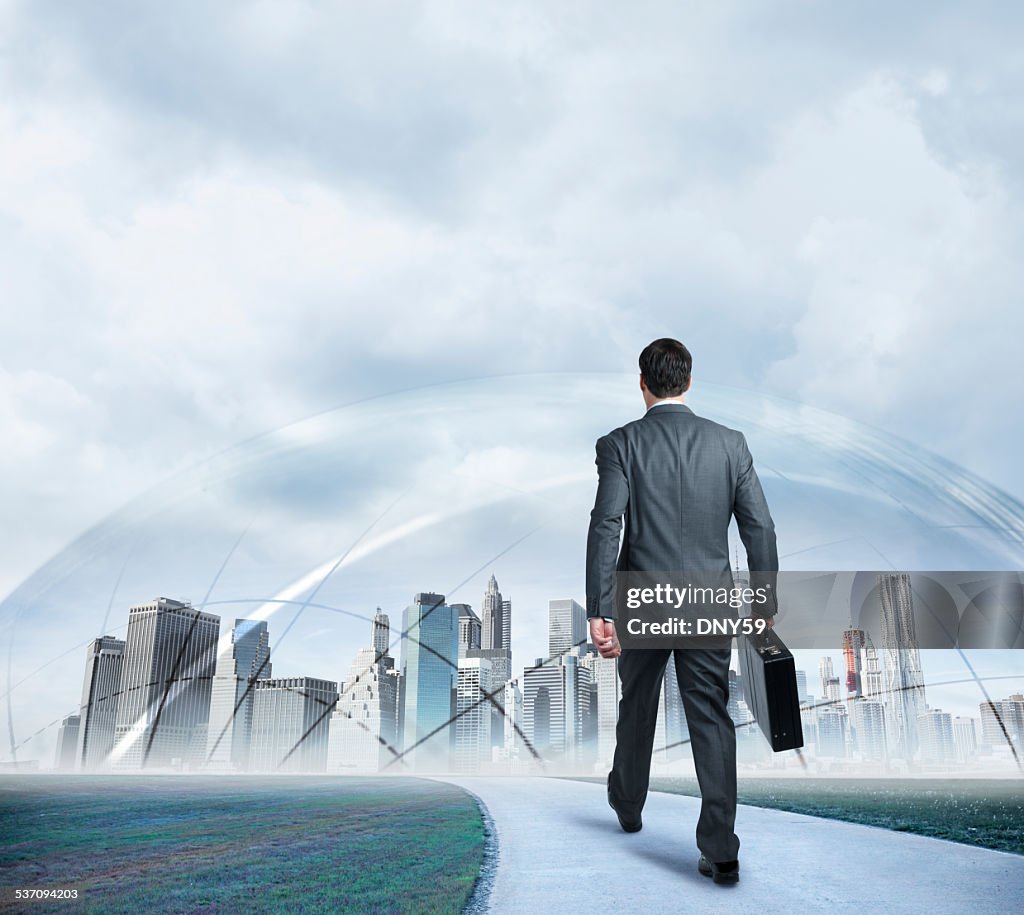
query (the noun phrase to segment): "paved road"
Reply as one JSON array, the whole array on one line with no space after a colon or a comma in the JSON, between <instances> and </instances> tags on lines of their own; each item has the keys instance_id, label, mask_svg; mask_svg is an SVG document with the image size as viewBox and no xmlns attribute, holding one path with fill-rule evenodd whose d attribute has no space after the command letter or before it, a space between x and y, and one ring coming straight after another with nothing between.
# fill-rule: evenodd
<instances>
[{"instance_id":1,"label":"paved road","mask_svg":"<svg viewBox=\"0 0 1024 915\"><path fill-rule=\"evenodd\" d=\"M871 827L743 805L739 807L736 830L741 840L741 880L736 886L719 886L698 873L694 832L700 801L685 796L651 793L644 814L644 828L639 834L623 834L606 802L604 785L545 778L453 777L444 779L462 786L483 801L496 827L499 850L488 911L495 913L628 913L844 911L970 913L1021 911L1024 904L1024 857Z\"/></svg>"}]
</instances>

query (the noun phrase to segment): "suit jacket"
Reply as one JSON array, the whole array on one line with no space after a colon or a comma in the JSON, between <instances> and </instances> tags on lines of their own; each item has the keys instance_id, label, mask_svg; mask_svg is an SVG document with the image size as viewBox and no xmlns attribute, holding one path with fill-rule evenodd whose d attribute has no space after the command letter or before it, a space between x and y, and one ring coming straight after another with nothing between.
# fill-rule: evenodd
<instances>
[{"instance_id":1,"label":"suit jacket","mask_svg":"<svg viewBox=\"0 0 1024 915\"><path fill-rule=\"evenodd\" d=\"M775 572L779 568L774 524L743 433L698 416L685 404L671 402L651 406L644 416L597 439L596 454L599 482L588 533L586 567L587 617L616 617L615 571L693 571L730 573L728 529L734 515L751 572ZM771 603L758 608L758 615L771 616L777 611L773 587ZM625 530L619 550L624 517Z\"/></svg>"}]
</instances>

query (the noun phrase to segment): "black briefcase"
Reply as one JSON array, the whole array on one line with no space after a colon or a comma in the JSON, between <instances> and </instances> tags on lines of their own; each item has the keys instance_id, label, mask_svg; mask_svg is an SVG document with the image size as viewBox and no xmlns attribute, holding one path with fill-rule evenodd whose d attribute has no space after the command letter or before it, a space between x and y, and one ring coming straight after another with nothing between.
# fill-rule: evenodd
<instances>
[{"instance_id":1,"label":"black briefcase","mask_svg":"<svg viewBox=\"0 0 1024 915\"><path fill-rule=\"evenodd\" d=\"M772 628L760 634L753 633L740 638L741 667L747 704L770 745L775 752L803 747L803 737L794 661L792 654Z\"/></svg>"}]
</instances>

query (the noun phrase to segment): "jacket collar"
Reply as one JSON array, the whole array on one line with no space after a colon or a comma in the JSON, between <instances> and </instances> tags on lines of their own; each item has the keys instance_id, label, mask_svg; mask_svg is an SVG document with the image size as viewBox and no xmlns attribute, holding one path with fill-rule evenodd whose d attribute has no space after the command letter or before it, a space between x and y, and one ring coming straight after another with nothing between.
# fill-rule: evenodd
<instances>
[{"instance_id":1,"label":"jacket collar","mask_svg":"<svg viewBox=\"0 0 1024 915\"><path fill-rule=\"evenodd\" d=\"M665 401L653 405L646 410L645 417L661 413L680 413L693 414L693 411L685 404L677 402Z\"/></svg>"}]
</instances>

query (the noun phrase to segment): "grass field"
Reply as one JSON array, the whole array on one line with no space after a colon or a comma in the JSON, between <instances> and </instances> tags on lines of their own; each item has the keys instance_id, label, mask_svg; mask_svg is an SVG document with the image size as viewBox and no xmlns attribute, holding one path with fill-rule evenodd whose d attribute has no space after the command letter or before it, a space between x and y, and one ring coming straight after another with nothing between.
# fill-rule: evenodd
<instances>
[{"instance_id":1,"label":"grass field","mask_svg":"<svg viewBox=\"0 0 1024 915\"><path fill-rule=\"evenodd\" d=\"M452 913L461 911L472 890L483 859L484 827L476 801L456 786L409 778L245 777L138 777L37 775L0 777L0 885L5 888L0 911L270 913L380 912ZM73 887L80 889L78 903L14 903L9 887Z\"/></svg>"},{"instance_id":2,"label":"grass field","mask_svg":"<svg viewBox=\"0 0 1024 915\"><path fill-rule=\"evenodd\" d=\"M1024 781L979 779L815 779L747 779L739 781L738 798L741 803L866 824L1000 850L1024 854ZM696 778L651 778L651 789L700 797Z\"/></svg>"}]
</instances>

